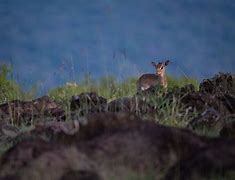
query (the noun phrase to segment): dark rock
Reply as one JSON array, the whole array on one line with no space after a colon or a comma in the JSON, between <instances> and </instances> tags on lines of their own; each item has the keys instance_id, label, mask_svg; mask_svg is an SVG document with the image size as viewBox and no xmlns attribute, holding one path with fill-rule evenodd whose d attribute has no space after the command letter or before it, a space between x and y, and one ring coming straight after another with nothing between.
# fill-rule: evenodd
<instances>
[{"instance_id":1,"label":"dark rock","mask_svg":"<svg viewBox=\"0 0 235 180\"><path fill-rule=\"evenodd\" d=\"M200 92L205 93L214 94L212 95L220 96L226 94L230 94L235 95L235 76L231 74L227 73L220 73L214 76L214 77L210 79L206 79L201 83L199 88L200 90Z\"/></svg>"},{"instance_id":2,"label":"dark rock","mask_svg":"<svg viewBox=\"0 0 235 180\"><path fill-rule=\"evenodd\" d=\"M80 172L80 176L82 178L89 177L88 175L89 171L92 176L91 172L93 172L94 178L95 174L99 177L99 175L96 170L96 164L91 161L89 157L82 153L77 149L75 147L63 146L63 147L52 150L47 152L43 154L39 157L34 160L30 163L30 167L24 168L23 169L18 171L17 173L25 180L37 179L52 180L59 180L67 176L68 178L72 176L73 175L78 175L77 173L73 173L73 174L70 172ZM87 172L87 174L83 173L83 175L81 172Z\"/></svg>"},{"instance_id":3,"label":"dark rock","mask_svg":"<svg viewBox=\"0 0 235 180\"><path fill-rule=\"evenodd\" d=\"M19 143L13 147L8 150L1 158L0 163L0 178L2 174L6 175L13 174L19 169L26 166L34 159L38 157L45 152L46 152L54 148L53 145L42 140L34 139L29 139Z\"/></svg>"},{"instance_id":4,"label":"dark rock","mask_svg":"<svg viewBox=\"0 0 235 180\"><path fill-rule=\"evenodd\" d=\"M134 113L138 116L142 117L142 119L154 119L155 113L156 113L155 109L151 105L141 98L137 96L133 96L135 97L126 97L114 100L108 103L108 111L111 112L129 112Z\"/></svg>"},{"instance_id":5,"label":"dark rock","mask_svg":"<svg viewBox=\"0 0 235 180\"><path fill-rule=\"evenodd\" d=\"M200 127L211 129L219 129L223 126L224 122L223 117L228 114L230 113L230 111L226 106L224 102L222 101L217 97L213 95L203 93L199 92L193 92L195 93L190 93L184 96L181 100L185 107L185 109L190 108L190 113L194 113L199 114L189 122L188 123L188 127L195 129L195 128Z\"/></svg>"},{"instance_id":6,"label":"dark rock","mask_svg":"<svg viewBox=\"0 0 235 180\"><path fill-rule=\"evenodd\" d=\"M212 108L208 108L208 109L201 113L195 118L188 123L187 127L194 129L199 128L203 129L204 128L213 128L217 127L219 130L221 126L223 126L224 123L221 114L219 112Z\"/></svg>"},{"instance_id":7,"label":"dark rock","mask_svg":"<svg viewBox=\"0 0 235 180\"><path fill-rule=\"evenodd\" d=\"M47 96L43 96L41 97L36 99L32 101L33 104L35 109L37 109L39 111L49 111L49 110L58 108L59 105L53 101Z\"/></svg>"},{"instance_id":8,"label":"dark rock","mask_svg":"<svg viewBox=\"0 0 235 180\"><path fill-rule=\"evenodd\" d=\"M196 109L198 111L196 112L201 112L201 113L205 111L206 109L211 108L212 108L220 112L221 113L227 113L228 111L226 107L224 106L223 102L222 102L216 97L212 95L202 93L198 92L194 92L196 93L190 93L184 96L181 100L182 103L187 107L191 107Z\"/></svg>"},{"instance_id":9,"label":"dark rock","mask_svg":"<svg viewBox=\"0 0 235 180\"><path fill-rule=\"evenodd\" d=\"M129 112L127 111L133 112L138 111L138 107L137 107L139 103L137 99L130 97L122 97L124 98L116 99L108 103L108 111L113 112L121 112L119 111Z\"/></svg>"},{"instance_id":10,"label":"dark rock","mask_svg":"<svg viewBox=\"0 0 235 180\"><path fill-rule=\"evenodd\" d=\"M60 106L49 98L48 96L43 96L43 97L30 101L21 101L17 100L7 103L0 105L0 121L6 121L10 122L14 124L21 125L22 123L26 125L29 125L35 121L39 120L47 118L45 117L50 117L61 121L64 116L64 112Z\"/></svg>"},{"instance_id":11,"label":"dark rock","mask_svg":"<svg viewBox=\"0 0 235 180\"><path fill-rule=\"evenodd\" d=\"M13 138L17 136L17 134L18 136L20 132L19 129L13 126L8 124L9 123L4 122L0 122L0 140L2 141L4 140L1 138L5 137L4 139L7 138L5 139L9 138Z\"/></svg>"},{"instance_id":12,"label":"dark rock","mask_svg":"<svg viewBox=\"0 0 235 180\"><path fill-rule=\"evenodd\" d=\"M228 118L226 122L222 128L221 129L219 135L220 133L220 137L229 138L235 138L235 115L233 115L229 117ZM228 120L229 118L230 120L230 121Z\"/></svg>"},{"instance_id":13,"label":"dark rock","mask_svg":"<svg viewBox=\"0 0 235 180\"><path fill-rule=\"evenodd\" d=\"M168 172L165 179L168 180L188 180L209 179L229 179L233 180L234 176L229 176L232 171L233 175L235 171L235 140L217 139L213 139L208 142L208 145L189 157L190 158L183 159L176 163Z\"/></svg>"},{"instance_id":14,"label":"dark rock","mask_svg":"<svg viewBox=\"0 0 235 180\"><path fill-rule=\"evenodd\" d=\"M22 135L23 138L25 138L24 135L27 137L31 136L40 138L44 138L50 141L51 142L62 142L60 141L66 142L66 139L68 139L79 131L79 122L76 120L72 121L68 121L64 122L51 121L42 123L35 124L35 126L30 132L26 132L28 133Z\"/></svg>"},{"instance_id":15,"label":"dark rock","mask_svg":"<svg viewBox=\"0 0 235 180\"><path fill-rule=\"evenodd\" d=\"M201 149L207 146L208 139L196 135L187 130L167 127L158 125L150 121L144 121L133 115L125 113L100 113L95 115L91 115L87 125L82 126L78 135L80 137L76 141L81 143L77 143L79 150L84 153L103 166L112 174L118 175L119 179L124 179L123 175L125 171L121 171L119 167L124 167L135 172L140 177L144 174L150 174L149 170L152 169L154 179L157 179L175 163L181 159L187 158Z\"/></svg>"},{"instance_id":16,"label":"dark rock","mask_svg":"<svg viewBox=\"0 0 235 180\"><path fill-rule=\"evenodd\" d=\"M16 175L10 175L8 176L0 177L0 180L21 180L19 179L21 178Z\"/></svg>"},{"instance_id":17,"label":"dark rock","mask_svg":"<svg viewBox=\"0 0 235 180\"><path fill-rule=\"evenodd\" d=\"M28 141L23 141L18 144L5 153L0 162L0 177L3 178L9 177L17 175L18 179L26 180L35 179L55 180L59 180L65 177L71 177L72 174L68 172L80 172L80 177L85 179L85 177L91 177L95 177L95 173L99 177L95 171L95 167L94 165L85 154L80 153L75 147L68 147L56 144L48 143L39 139L35 140ZM81 172L90 172L90 176L89 175ZM94 172L93 175L91 172Z\"/></svg>"},{"instance_id":18,"label":"dark rock","mask_svg":"<svg viewBox=\"0 0 235 180\"><path fill-rule=\"evenodd\" d=\"M67 146L63 144L48 143L40 140L24 141L19 143L4 154L0 166L0 176L19 174L24 179L35 176L42 177L42 173L48 178L55 179L60 178L65 176L67 172L84 170L86 172L93 172L103 179L111 179L116 176L119 180L127 177L129 172L133 172L140 177L149 175L149 170L153 169L154 176L158 177L161 171L167 169L178 160L184 157L188 157L193 153L206 145L206 139L193 134L189 131L180 129L161 126L149 121L144 121L134 114L126 113L98 113L96 114L89 114L87 117L88 124L81 124L80 131L74 135L70 135L71 146ZM72 147L76 145L76 150Z\"/></svg>"},{"instance_id":19,"label":"dark rock","mask_svg":"<svg viewBox=\"0 0 235 180\"><path fill-rule=\"evenodd\" d=\"M125 179L125 176L128 171L136 172L137 177L145 177L150 173L149 169L153 175L157 179L172 165L178 160L189 156L206 145L206 139L196 135L187 130L167 127L158 125L150 121L144 121L132 114L122 113L100 113L95 115L90 115L88 123L89 124L81 126L80 131L78 134L77 145L80 151L87 154L92 159L109 172L109 176L104 179L108 179L114 175L118 177L117 179ZM99 172L105 171L102 168ZM125 167L125 171L120 167Z\"/></svg>"},{"instance_id":20,"label":"dark rock","mask_svg":"<svg viewBox=\"0 0 235 180\"><path fill-rule=\"evenodd\" d=\"M167 171L167 179L181 177L178 179L189 179L193 177L206 177L205 171L210 174L222 170L229 171L235 169L235 140L228 140L219 138L213 139L199 136L186 129L181 129L159 125L150 121L144 121L134 114L121 112L122 113L97 113L87 115L84 119L84 123L81 124L79 132L69 135L71 142L69 146L62 143L49 143L41 140L23 141L19 143L4 154L0 162L0 177L17 175L22 179L49 179L54 180L74 178L97 179L127 179L130 172L134 173L136 177L143 179L150 175L155 179L160 179Z\"/></svg>"},{"instance_id":21,"label":"dark rock","mask_svg":"<svg viewBox=\"0 0 235 180\"><path fill-rule=\"evenodd\" d=\"M228 94L224 94L224 95L218 98L222 101L224 105L227 109L230 114L234 114L235 112L235 96L233 95Z\"/></svg>"},{"instance_id":22,"label":"dark rock","mask_svg":"<svg viewBox=\"0 0 235 180\"><path fill-rule=\"evenodd\" d=\"M79 133L78 134L78 140L86 140L91 139L104 133L111 131L113 132L117 130L121 127L131 128L132 127L137 127L142 120L134 113L129 113L123 112L117 113L108 112L104 113L88 114L85 118L86 123L82 124L81 124Z\"/></svg>"},{"instance_id":23,"label":"dark rock","mask_svg":"<svg viewBox=\"0 0 235 180\"><path fill-rule=\"evenodd\" d=\"M93 92L89 92L91 93L82 93L80 94L81 95L73 96L71 100L71 105L70 107L71 111L75 111L75 110L79 111L79 115L83 116L89 113L98 112L100 112L105 111L107 100L104 98L99 96L95 93Z\"/></svg>"},{"instance_id":24,"label":"dark rock","mask_svg":"<svg viewBox=\"0 0 235 180\"><path fill-rule=\"evenodd\" d=\"M5 122L0 122L0 144L1 148L3 147L4 149L8 147L12 144L17 136L21 134L20 133L19 129Z\"/></svg>"},{"instance_id":25,"label":"dark rock","mask_svg":"<svg viewBox=\"0 0 235 180\"><path fill-rule=\"evenodd\" d=\"M61 179L59 180L101 180L101 179L97 174L97 173L90 171L86 171L82 170L80 171L70 171L63 175Z\"/></svg>"},{"instance_id":26,"label":"dark rock","mask_svg":"<svg viewBox=\"0 0 235 180\"><path fill-rule=\"evenodd\" d=\"M191 109L196 111L198 114L198 116L188 123L188 127L194 128L203 126L209 129L221 129L224 125L225 122L223 117L230 115L235 113L235 96L234 98L235 90L235 79L233 75L220 73L211 79L207 79L203 81L200 85L200 90L197 92L193 92L188 94L181 99L181 102L187 106L185 107L192 107Z\"/></svg>"}]
</instances>

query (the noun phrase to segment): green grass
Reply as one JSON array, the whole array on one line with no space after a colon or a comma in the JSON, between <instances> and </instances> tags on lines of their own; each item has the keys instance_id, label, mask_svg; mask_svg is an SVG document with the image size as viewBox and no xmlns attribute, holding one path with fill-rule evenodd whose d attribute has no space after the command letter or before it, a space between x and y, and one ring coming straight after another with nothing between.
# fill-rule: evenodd
<instances>
[{"instance_id":1,"label":"green grass","mask_svg":"<svg viewBox=\"0 0 235 180\"><path fill-rule=\"evenodd\" d=\"M98 95L110 100L123 97L126 96L133 96L136 92L136 88L135 90L136 84L136 78L127 78L129 79L122 81L124 82L118 82L116 78L111 76L107 77L103 77L96 82L94 81L81 81L83 82L76 84L78 85L66 85L59 87L56 88L49 91L49 96L61 102L65 102L69 100L73 95L77 95L83 92L96 92Z\"/></svg>"},{"instance_id":2,"label":"green grass","mask_svg":"<svg viewBox=\"0 0 235 180\"><path fill-rule=\"evenodd\" d=\"M159 87L154 90L154 92L149 95L145 95L141 98L145 98L145 101L157 110L156 111L155 119L158 123L169 126L182 127L186 127L187 123L197 116L197 112L195 111L192 112L187 109L184 104L181 103L180 97L175 97L177 96L172 95L172 97L167 97L167 94L173 89L167 89L167 90L160 87Z\"/></svg>"},{"instance_id":3,"label":"green grass","mask_svg":"<svg viewBox=\"0 0 235 180\"><path fill-rule=\"evenodd\" d=\"M30 91L26 92L23 91L19 84L17 84L15 80L13 78L12 71L12 67L8 65L2 64L4 65L0 65L0 104L9 102L9 101L18 99L22 100L26 100L34 98L36 93L36 89L34 88L33 87Z\"/></svg>"},{"instance_id":4,"label":"green grass","mask_svg":"<svg viewBox=\"0 0 235 180\"><path fill-rule=\"evenodd\" d=\"M70 100L73 95L77 95L83 92L96 92L100 96L105 97L109 101L120 98L128 96L134 96L136 93L136 82L137 78L129 78L119 83L115 77L110 76L108 77L104 77L100 79L96 82L94 80L85 78L80 84L74 85L65 85L54 89L48 92L49 96L61 104L62 104L68 114L69 114L70 110ZM147 101L155 107L158 113L156 116L156 121L161 124L180 127L185 127L187 123L193 118L192 114L182 113L185 107L180 103L178 99L174 98L172 102L163 96L163 91L157 89L155 94L149 97L148 97ZM197 90L199 83L194 79L179 78L175 79L168 76L169 82L169 89L173 89L175 87L181 87L191 82Z\"/></svg>"},{"instance_id":5,"label":"green grass","mask_svg":"<svg viewBox=\"0 0 235 180\"><path fill-rule=\"evenodd\" d=\"M192 84L195 88L197 91L199 88L199 81L197 79L189 77L184 77L186 76L181 77L177 77L167 76L168 86L168 88L180 87L184 86L188 84Z\"/></svg>"}]
</instances>

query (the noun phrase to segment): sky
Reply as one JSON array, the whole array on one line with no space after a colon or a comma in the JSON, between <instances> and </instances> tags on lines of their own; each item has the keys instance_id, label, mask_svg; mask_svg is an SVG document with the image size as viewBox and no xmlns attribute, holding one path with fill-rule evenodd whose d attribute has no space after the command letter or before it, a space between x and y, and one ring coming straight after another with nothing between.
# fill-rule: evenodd
<instances>
[{"instance_id":1,"label":"sky","mask_svg":"<svg viewBox=\"0 0 235 180\"><path fill-rule=\"evenodd\" d=\"M75 81L79 83L87 73L94 79L108 75L112 75L122 80L132 76L138 76L144 73L155 73L150 61L160 61L168 58L172 62L167 69L167 73L173 76L181 76L194 77L200 80L211 77L218 72L235 72L235 0L229 0L114 0L0 0L0 64L8 63L13 65L15 78L22 86L29 87L36 84L44 91L63 84L69 81Z\"/></svg>"}]
</instances>

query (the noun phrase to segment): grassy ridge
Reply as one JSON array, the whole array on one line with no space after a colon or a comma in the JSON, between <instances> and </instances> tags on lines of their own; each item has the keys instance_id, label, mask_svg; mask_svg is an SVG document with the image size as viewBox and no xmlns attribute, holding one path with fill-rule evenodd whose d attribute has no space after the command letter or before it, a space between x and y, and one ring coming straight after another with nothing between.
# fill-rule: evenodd
<instances>
[{"instance_id":1,"label":"grassy ridge","mask_svg":"<svg viewBox=\"0 0 235 180\"><path fill-rule=\"evenodd\" d=\"M137 77L130 77L125 80L120 82L113 76L102 77L98 81L94 81L93 79L88 76L84 76L83 80L77 84L75 83L67 83L63 86L57 87L53 89L48 92L49 96L65 105L70 99L73 95L79 94L82 92L91 92L89 91L95 92L99 95L111 100L122 97L127 96L133 96L136 92L136 83ZM33 88L27 92L23 91L19 84L12 78L12 73L13 69L9 66L4 64L0 66L0 103L4 103L13 100L18 99L22 100L35 98L36 96L37 89ZM197 80L193 78L189 78L183 77L175 78L171 76L167 76L169 88L185 86L183 85L188 84L192 84L197 88L199 84Z\"/></svg>"},{"instance_id":2,"label":"grassy ridge","mask_svg":"<svg viewBox=\"0 0 235 180\"><path fill-rule=\"evenodd\" d=\"M137 77L131 77L121 82L117 80L117 78L110 76L100 78L98 81L94 81L90 76L84 76L83 80L77 84L78 83L67 83L64 85L53 89L48 92L49 96L64 107L64 109L68 114L70 111L70 100L73 95L77 95L83 92L96 92L100 96L105 97L109 101L123 97L132 96L136 95L136 85ZM179 126L185 126L185 123L189 118L186 113L183 117L181 112L184 107L176 100L172 102L168 101L163 95L162 91L157 91L154 96L148 97L148 100L151 105L157 109L158 115L156 119L159 122L166 125ZM22 89L14 80L10 78L12 72L11 68L3 64L0 68L0 103L5 103L9 101L17 99L22 100L26 100L36 98L36 89L32 89L31 91L27 92L22 91ZM174 78L170 76L167 76L168 82L168 90L169 90L175 87L181 87L187 84L193 84L197 90L199 85L198 81L192 78L188 78L184 77Z\"/></svg>"},{"instance_id":3,"label":"grassy ridge","mask_svg":"<svg viewBox=\"0 0 235 180\"><path fill-rule=\"evenodd\" d=\"M133 96L136 92L136 84L137 78L135 77L131 77L121 82L118 82L118 81L115 77L111 76L106 76L108 77L103 77L96 82L92 80L87 81L83 81L79 84L69 84L59 87L56 88L49 91L49 96L64 103L70 99L72 95L79 94L83 92L96 92L101 96L106 98L109 100L111 100L127 96ZM175 78L168 76L167 79L168 79L169 89L176 87L181 87L187 84L193 84L197 90L199 83L196 79L183 77Z\"/></svg>"}]
</instances>

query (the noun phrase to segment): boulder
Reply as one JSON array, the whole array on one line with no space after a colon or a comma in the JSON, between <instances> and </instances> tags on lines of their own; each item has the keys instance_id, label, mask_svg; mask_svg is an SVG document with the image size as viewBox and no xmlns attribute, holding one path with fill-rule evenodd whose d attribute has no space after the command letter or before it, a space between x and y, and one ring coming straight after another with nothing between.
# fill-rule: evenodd
<instances>
[{"instance_id":1,"label":"boulder","mask_svg":"<svg viewBox=\"0 0 235 180\"><path fill-rule=\"evenodd\" d=\"M99 96L95 93L94 92L91 92L87 93L82 93L78 95L72 97L71 101L70 110L73 111L78 111L80 116L83 116L89 113L100 112L105 111L107 100L104 98Z\"/></svg>"}]
</instances>

